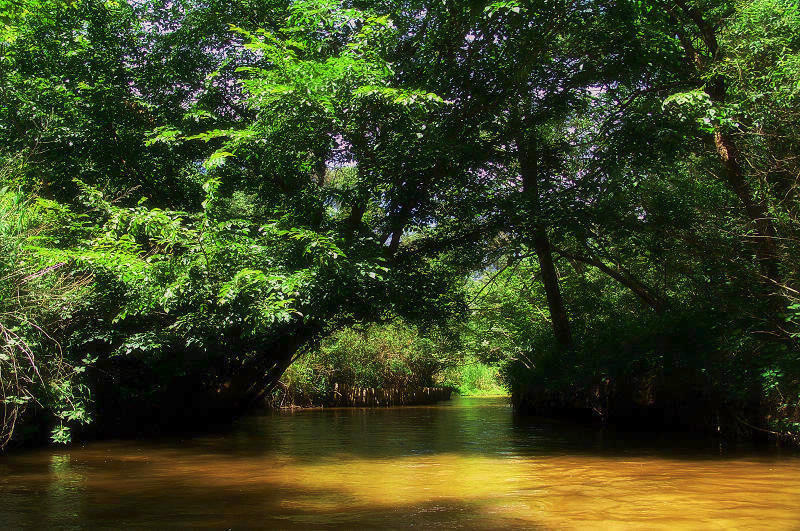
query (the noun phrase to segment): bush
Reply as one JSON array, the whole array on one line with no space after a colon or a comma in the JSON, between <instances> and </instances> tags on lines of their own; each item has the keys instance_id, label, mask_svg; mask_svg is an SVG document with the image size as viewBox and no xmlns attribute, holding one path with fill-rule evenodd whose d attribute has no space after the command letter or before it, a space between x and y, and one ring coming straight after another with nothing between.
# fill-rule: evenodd
<instances>
[{"instance_id":1,"label":"bush","mask_svg":"<svg viewBox=\"0 0 800 531\"><path fill-rule=\"evenodd\" d=\"M441 377L441 385L454 388L460 395L467 396L506 395L507 391L501 376L500 366L484 363L475 358L470 356L457 365L446 370Z\"/></svg>"},{"instance_id":2,"label":"bush","mask_svg":"<svg viewBox=\"0 0 800 531\"><path fill-rule=\"evenodd\" d=\"M399 322L387 324L374 324L361 327L350 327L339 331L324 340L319 347L306 353L288 368L274 397L274 402L279 405L295 404L300 405L322 404L332 392L335 384L357 387L380 388L406 388L436 386L443 371L455 362L434 339L422 336L415 327Z\"/></svg>"},{"instance_id":3,"label":"bush","mask_svg":"<svg viewBox=\"0 0 800 531\"><path fill-rule=\"evenodd\" d=\"M42 252L42 245L51 244L57 239L60 212L47 202L33 199L23 199L21 194L0 189L0 449L9 442L25 412L41 417L43 424L51 427L51 439L57 442L67 442L70 437L70 425L87 423L90 419L88 389L82 378L90 359L77 359L62 348L62 342L74 324L73 316L90 290L90 277L73 274L65 262L55 262Z\"/></svg>"}]
</instances>

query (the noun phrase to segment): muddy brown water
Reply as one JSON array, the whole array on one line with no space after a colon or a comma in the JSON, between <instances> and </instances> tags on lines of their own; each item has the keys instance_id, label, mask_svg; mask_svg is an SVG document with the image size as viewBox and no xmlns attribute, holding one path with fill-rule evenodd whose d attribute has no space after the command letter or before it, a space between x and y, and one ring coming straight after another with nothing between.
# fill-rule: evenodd
<instances>
[{"instance_id":1,"label":"muddy brown water","mask_svg":"<svg viewBox=\"0 0 800 531\"><path fill-rule=\"evenodd\" d=\"M677 529L800 529L800 458L796 452L721 445L718 440L611 431L550 421L515 417L504 398L459 398L433 406L375 409L328 409L266 414L244 418L224 433L176 439L98 442L68 449L46 449L0 456L0 529L192 528L229 529L420 528Z\"/></svg>"}]
</instances>

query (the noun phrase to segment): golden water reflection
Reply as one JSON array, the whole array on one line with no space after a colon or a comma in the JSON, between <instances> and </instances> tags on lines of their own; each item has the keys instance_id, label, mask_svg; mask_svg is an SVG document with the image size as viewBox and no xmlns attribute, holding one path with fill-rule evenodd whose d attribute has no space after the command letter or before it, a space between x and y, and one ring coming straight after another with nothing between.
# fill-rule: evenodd
<instances>
[{"instance_id":1,"label":"golden water reflection","mask_svg":"<svg viewBox=\"0 0 800 531\"><path fill-rule=\"evenodd\" d=\"M800 529L800 459L793 454L720 447L717 441L602 433L593 428L515 418L502 399L461 399L435 407L370 410L322 410L245 418L229 434L143 442L100 442L67 451L41 451L0 457L0 528L140 527L161 528L337 528L414 527L602 529Z\"/></svg>"}]
</instances>

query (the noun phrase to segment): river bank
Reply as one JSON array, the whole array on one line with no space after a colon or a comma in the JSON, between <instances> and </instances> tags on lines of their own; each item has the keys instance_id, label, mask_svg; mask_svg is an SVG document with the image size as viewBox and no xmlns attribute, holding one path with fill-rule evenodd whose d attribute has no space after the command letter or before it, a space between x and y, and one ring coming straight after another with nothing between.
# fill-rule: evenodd
<instances>
[{"instance_id":1,"label":"river bank","mask_svg":"<svg viewBox=\"0 0 800 531\"><path fill-rule=\"evenodd\" d=\"M577 377L574 382L554 380L532 384L521 383L513 387L512 402L517 414L608 425L623 429L646 429L654 432L681 431L700 437L711 435L730 441L770 442L798 448L800 444L797 428L800 423L800 406L788 407L780 401L762 396L758 389L744 390L741 394L734 396L717 391L703 373L685 370L677 375L652 371L642 374L630 374L583 379Z\"/></svg>"},{"instance_id":2,"label":"river bank","mask_svg":"<svg viewBox=\"0 0 800 531\"><path fill-rule=\"evenodd\" d=\"M451 399L454 389L447 387L370 388L350 386L336 383L330 392L323 396L315 395L287 387L282 388L268 400L267 406L272 408L319 407L391 407L413 405L427 405Z\"/></svg>"}]
</instances>

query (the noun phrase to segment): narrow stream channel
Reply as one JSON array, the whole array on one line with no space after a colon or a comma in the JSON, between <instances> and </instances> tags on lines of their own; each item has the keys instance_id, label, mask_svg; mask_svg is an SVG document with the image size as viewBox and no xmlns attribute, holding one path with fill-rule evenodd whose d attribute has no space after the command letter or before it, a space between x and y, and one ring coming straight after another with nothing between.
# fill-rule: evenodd
<instances>
[{"instance_id":1,"label":"narrow stream channel","mask_svg":"<svg viewBox=\"0 0 800 531\"><path fill-rule=\"evenodd\" d=\"M582 426L515 417L504 398L460 398L434 406L378 409L327 409L265 414L242 419L228 433L180 439L99 442L69 449L46 449L0 457L0 529L31 528L117 528L121 527L241 529L258 528L448 528L643 529L800 529L800 458L797 453L773 449L727 448L715 440L615 433Z\"/></svg>"}]
</instances>

